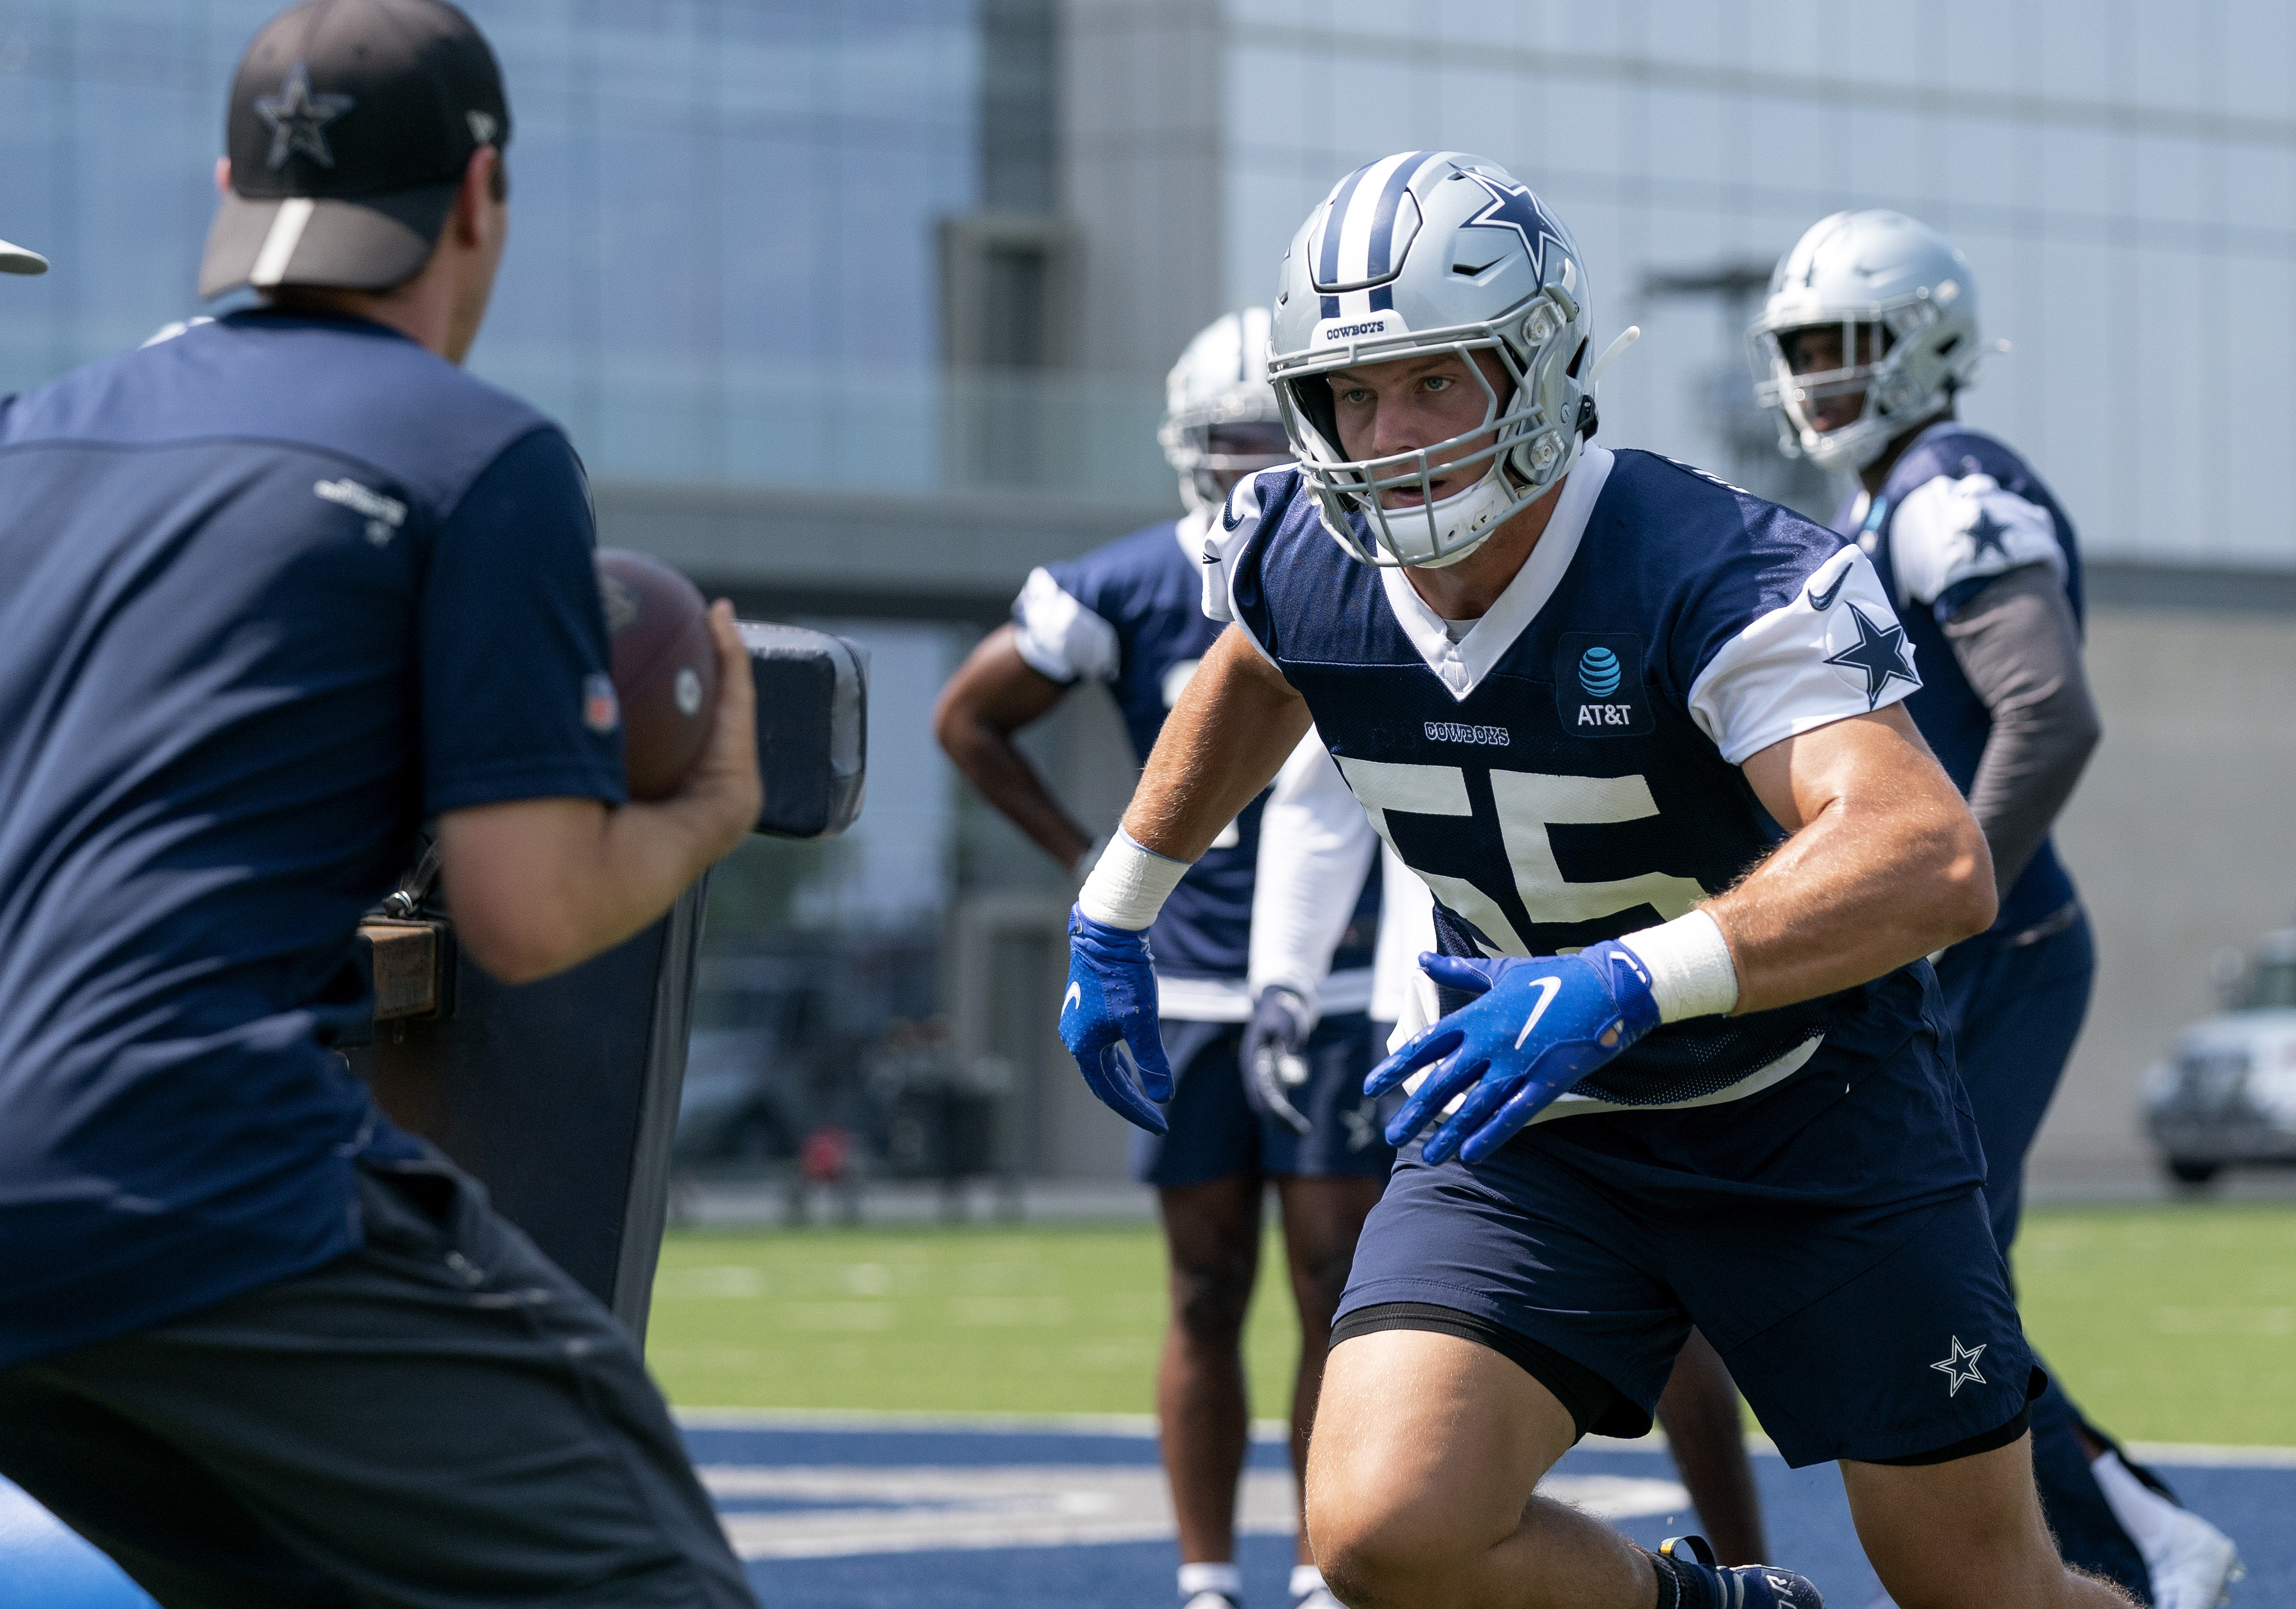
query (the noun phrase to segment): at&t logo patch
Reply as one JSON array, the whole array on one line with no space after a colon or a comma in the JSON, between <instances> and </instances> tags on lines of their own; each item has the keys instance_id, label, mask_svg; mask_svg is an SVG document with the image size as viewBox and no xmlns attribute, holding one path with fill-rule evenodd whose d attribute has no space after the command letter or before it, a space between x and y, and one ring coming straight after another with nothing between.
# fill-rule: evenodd
<instances>
[{"instance_id":1,"label":"at&t logo patch","mask_svg":"<svg viewBox=\"0 0 2296 1609\"><path fill-rule=\"evenodd\" d=\"M1646 734L1654 730L1654 720L1642 672L1643 646L1639 639L1628 633L1564 633L1558 649L1554 674L1558 716L1566 737L1607 737Z\"/></svg>"}]
</instances>

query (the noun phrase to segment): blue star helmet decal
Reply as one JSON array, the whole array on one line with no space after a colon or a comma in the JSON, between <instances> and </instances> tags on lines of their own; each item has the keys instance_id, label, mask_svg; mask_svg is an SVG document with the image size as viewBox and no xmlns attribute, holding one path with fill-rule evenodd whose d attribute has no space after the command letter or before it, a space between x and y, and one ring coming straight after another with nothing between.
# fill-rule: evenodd
<instances>
[{"instance_id":1,"label":"blue star helmet decal","mask_svg":"<svg viewBox=\"0 0 2296 1609\"><path fill-rule=\"evenodd\" d=\"M1828 657L1825 663L1865 673L1870 710L1877 706L1879 699L1892 680L1904 680L1917 688L1921 685L1908 655L1904 627L1894 622L1885 630L1880 628L1852 601L1848 604L1859 634L1858 643Z\"/></svg>"},{"instance_id":2,"label":"blue star helmet decal","mask_svg":"<svg viewBox=\"0 0 2296 1609\"><path fill-rule=\"evenodd\" d=\"M335 162L324 134L327 125L353 108L355 97L332 94L314 94L306 62L298 61L289 73L278 95L257 98L253 109L274 133L266 161L272 170L282 168L297 151L308 156L323 167L332 168Z\"/></svg>"},{"instance_id":3,"label":"blue star helmet decal","mask_svg":"<svg viewBox=\"0 0 2296 1609\"><path fill-rule=\"evenodd\" d=\"M1971 559L1973 563L1989 551L1997 554L2006 562L2008 558L2005 539L2011 528L1994 520L1989 512L1980 505L1977 521L1962 533L1971 543Z\"/></svg>"},{"instance_id":4,"label":"blue star helmet decal","mask_svg":"<svg viewBox=\"0 0 2296 1609\"><path fill-rule=\"evenodd\" d=\"M1464 220L1462 226L1487 225L1511 229L1521 237L1531 260L1538 283L1547 284L1546 244L1551 243L1567 253L1563 227L1548 214L1534 192L1526 185L1506 184L1480 172L1463 170L1462 176L1484 189L1491 198L1487 206Z\"/></svg>"}]
</instances>

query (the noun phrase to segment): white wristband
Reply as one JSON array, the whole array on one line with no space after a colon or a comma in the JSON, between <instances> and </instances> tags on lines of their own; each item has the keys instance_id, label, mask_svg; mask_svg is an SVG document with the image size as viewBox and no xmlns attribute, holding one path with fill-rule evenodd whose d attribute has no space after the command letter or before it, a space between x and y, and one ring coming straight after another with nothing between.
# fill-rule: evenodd
<instances>
[{"instance_id":1,"label":"white wristband","mask_svg":"<svg viewBox=\"0 0 2296 1609\"><path fill-rule=\"evenodd\" d=\"M1101 854L1078 893L1078 905L1086 917L1122 929L1143 930L1152 926L1167 898L1190 867L1190 862L1177 861L1145 849L1119 827Z\"/></svg>"},{"instance_id":2,"label":"white wristband","mask_svg":"<svg viewBox=\"0 0 2296 1609\"><path fill-rule=\"evenodd\" d=\"M1734 959L1719 927L1705 911L1699 910L1661 926L1627 935L1618 941L1640 959L1652 974L1652 991L1663 1024L1699 1016L1726 1014L1737 1005L1740 991Z\"/></svg>"}]
</instances>

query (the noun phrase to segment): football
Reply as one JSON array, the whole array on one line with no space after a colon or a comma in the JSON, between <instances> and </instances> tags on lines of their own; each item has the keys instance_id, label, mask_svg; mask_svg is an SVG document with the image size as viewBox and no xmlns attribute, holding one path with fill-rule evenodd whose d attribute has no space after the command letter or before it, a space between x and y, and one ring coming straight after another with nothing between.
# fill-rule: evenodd
<instances>
[{"instance_id":1,"label":"football","mask_svg":"<svg viewBox=\"0 0 2296 1609\"><path fill-rule=\"evenodd\" d=\"M625 766L629 796L636 800L659 799L675 791L693 767L708 737L718 691L718 662L703 597L691 581L657 559L629 551L608 549L599 551L596 562L611 656L611 674L623 725Z\"/></svg>"}]
</instances>

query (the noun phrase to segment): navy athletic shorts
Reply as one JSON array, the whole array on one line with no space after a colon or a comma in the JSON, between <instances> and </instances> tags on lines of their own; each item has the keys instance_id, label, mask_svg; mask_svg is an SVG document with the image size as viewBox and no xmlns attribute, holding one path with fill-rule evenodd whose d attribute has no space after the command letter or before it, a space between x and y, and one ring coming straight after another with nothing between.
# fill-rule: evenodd
<instances>
[{"instance_id":1,"label":"navy athletic shorts","mask_svg":"<svg viewBox=\"0 0 2296 1609\"><path fill-rule=\"evenodd\" d=\"M1904 1461L1984 1438L2021 1418L2040 1385L1986 1213L1967 1106L1939 1041L1924 1033L1859 1077L1829 1071L1824 1052L1800 1077L1746 1100L1693 1111L1574 1116L1532 1127L1484 1164L1427 1165L1408 1144L1360 1239L1335 1333L1341 1341L1366 1328L1413 1327L1469 1335L1517 1360L1572 1408L1583 1432L1643 1435L1692 1325L1708 1335L1786 1460L1795 1467L1826 1460ZM1709 1151L1728 1172L1696 1170L1686 1135L1702 1122L1714 1130ZM1571 1377L1590 1375L1609 1387L1584 1411ZM1431 1308L1468 1316L1464 1327L1428 1319ZM1562 1359L1556 1379L1538 1360Z\"/></svg>"},{"instance_id":2,"label":"navy athletic shorts","mask_svg":"<svg viewBox=\"0 0 2296 1609\"><path fill-rule=\"evenodd\" d=\"M1246 1099L1240 1057L1244 1025L1166 1019L1162 1025L1162 1041L1176 1076L1176 1096L1163 1107L1170 1132L1162 1138L1136 1131L1132 1139L1135 1179L1167 1189L1241 1175L1383 1178L1396 1156L1381 1133L1392 1098L1384 1105L1362 1094L1363 1080L1384 1053L1383 1038L1362 1012L1323 1018L1302 1050L1311 1072L1306 1083L1288 1091L1292 1105L1311 1122L1310 1132L1300 1136L1276 1116L1255 1114Z\"/></svg>"}]
</instances>

